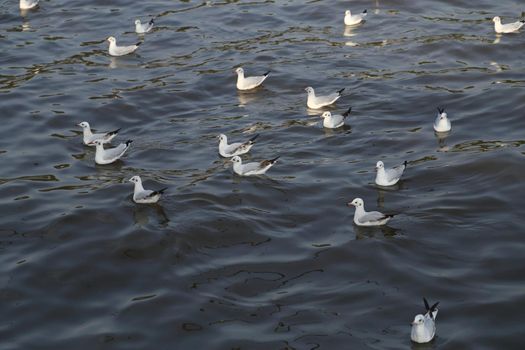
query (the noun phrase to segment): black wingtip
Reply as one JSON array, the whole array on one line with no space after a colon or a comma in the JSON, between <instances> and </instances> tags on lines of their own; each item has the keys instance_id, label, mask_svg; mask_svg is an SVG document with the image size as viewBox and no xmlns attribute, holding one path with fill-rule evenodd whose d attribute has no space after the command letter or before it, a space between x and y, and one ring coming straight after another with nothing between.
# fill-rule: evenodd
<instances>
[{"instance_id":1,"label":"black wingtip","mask_svg":"<svg viewBox=\"0 0 525 350\"><path fill-rule=\"evenodd\" d=\"M438 112L441 114L445 111L445 108L443 107L437 107Z\"/></svg>"},{"instance_id":2,"label":"black wingtip","mask_svg":"<svg viewBox=\"0 0 525 350\"><path fill-rule=\"evenodd\" d=\"M352 107L349 107L349 108L346 112L341 115L346 118L351 113Z\"/></svg>"},{"instance_id":3,"label":"black wingtip","mask_svg":"<svg viewBox=\"0 0 525 350\"><path fill-rule=\"evenodd\" d=\"M430 313L433 313L436 309L439 304L439 302L437 302L431 306L430 309Z\"/></svg>"},{"instance_id":4,"label":"black wingtip","mask_svg":"<svg viewBox=\"0 0 525 350\"><path fill-rule=\"evenodd\" d=\"M156 191L157 193L162 194L169 188L167 186L166 188L162 188L162 189Z\"/></svg>"},{"instance_id":5,"label":"black wingtip","mask_svg":"<svg viewBox=\"0 0 525 350\"><path fill-rule=\"evenodd\" d=\"M250 137L249 141L253 143L255 139L257 139L259 136L259 134L254 135L251 139Z\"/></svg>"},{"instance_id":6,"label":"black wingtip","mask_svg":"<svg viewBox=\"0 0 525 350\"><path fill-rule=\"evenodd\" d=\"M281 157L279 156L278 156L275 158L268 161L271 161L269 162L273 164L274 163Z\"/></svg>"},{"instance_id":7,"label":"black wingtip","mask_svg":"<svg viewBox=\"0 0 525 350\"><path fill-rule=\"evenodd\" d=\"M341 93L346 89L344 88L340 89L339 91L337 91L339 95L343 94Z\"/></svg>"},{"instance_id":8,"label":"black wingtip","mask_svg":"<svg viewBox=\"0 0 525 350\"><path fill-rule=\"evenodd\" d=\"M110 135L114 135L118 134L118 132L122 129L120 128L118 129L117 129L108 133Z\"/></svg>"},{"instance_id":9,"label":"black wingtip","mask_svg":"<svg viewBox=\"0 0 525 350\"><path fill-rule=\"evenodd\" d=\"M428 311L430 310L429 304L425 297L423 297L424 304L425 306L425 310Z\"/></svg>"},{"instance_id":10,"label":"black wingtip","mask_svg":"<svg viewBox=\"0 0 525 350\"><path fill-rule=\"evenodd\" d=\"M365 15L367 13L367 9L366 8L363 12Z\"/></svg>"},{"instance_id":11,"label":"black wingtip","mask_svg":"<svg viewBox=\"0 0 525 350\"><path fill-rule=\"evenodd\" d=\"M138 42L134 45L139 46L144 42Z\"/></svg>"},{"instance_id":12,"label":"black wingtip","mask_svg":"<svg viewBox=\"0 0 525 350\"><path fill-rule=\"evenodd\" d=\"M129 146L133 141L134 140L132 140L127 140L125 143L128 148Z\"/></svg>"},{"instance_id":13,"label":"black wingtip","mask_svg":"<svg viewBox=\"0 0 525 350\"><path fill-rule=\"evenodd\" d=\"M403 164L404 164L405 168L406 168L408 164L409 163L405 160Z\"/></svg>"},{"instance_id":14,"label":"black wingtip","mask_svg":"<svg viewBox=\"0 0 525 350\"><path fill-rule=\"evenodd\" d=\"M152 18L149 22L150 25L154 24L154 18Z\"/></svg>"},{"instance_id":15,"label":"black wingtip","mask_svg":"<svg viewBox=\"0 0 525 350\"><path fill-rule=\"evenodd\" d=\"M262 75L267 76L271 73L271 72L272 71L268 71Z\"/></svg>"},{"instance_id":16,"label":"black wingtip","mask_svg":"<svg viewBox=\"0 0 525 350\"><path fill-rule=\"evenodd\" d=\"M525 24L525 20L521 20L520 22Z\"/></svg>"}]
</instances>

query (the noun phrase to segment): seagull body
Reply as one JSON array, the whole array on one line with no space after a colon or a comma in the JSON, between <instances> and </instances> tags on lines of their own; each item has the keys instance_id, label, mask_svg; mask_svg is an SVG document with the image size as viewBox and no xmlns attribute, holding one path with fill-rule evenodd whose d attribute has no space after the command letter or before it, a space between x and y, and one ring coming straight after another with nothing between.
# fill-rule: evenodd
<instances>
[{"instance_id":1,"label":"seagull body","mask_svg":"<svg viewBox=\"0 0 525 350\"><path fill-rule=\"evenodd\" d=\"M442 108L438 107L438 114L436 118L433 126L435 131L438 132L447 132L451 130L451 123L446 112L444 108Z\"/></svg>"},{"instance_id":2,"label":"seagull body","mask_svg":"<svg viewBox=\"0 0 525 350\"><path fill-rule=\"evenodd\" d=\"M95 163L103 165L112 163L121 158L130 146L132 140L129 140L124 143L119 144L117 147L109 149L104 149L102 141L96 140L94 142L96 146Z\"/></svg>"},{"instance_id":3,"label":"seagull body","mask_svg":"<svg viewBox=\"0 0 525 350\"><path fill-rule=\"evenodd\" d=\"M243 176L260 175L265 174L267 170L271 168L276 162L279 157L269 160L264 160L260 162L254 162L242 164L242 159L238 156L234 156L231 160L233 163L233 169L236 174Z\"/></svg>"},{"instance_id":4,"label":"seagull body","mask_svg":"<svg viewBox=\"0 0 525 350\"><path fill-rule=\"evenodd\" d=\"M396 184L400 179L407 165L407 160L401 165L392 168L386 169L382 161L378 161L376 165L376 169L377 171L375 181L376 184L382 186L392 186Z\"/></svg>"},{"instance_id":5,"label":"seagull body","mask_svg":"<svg viewBox=\"0 0 525 350\"><path fill-rule=\"evenodd\" d=\"M426 310L426 312L424 315L420 314L416 315L412 323L411 336L411 341L418 343L428 343L434 338L436 329L435 322L436 317L438 312L437 306L440 302L436 302L434 305L430 306L425 298L423 298Z\"/></svg>"},{"instance_id":6,"label":"seagull body","mask_svg":"<svg viewBox=\"0 0 525 350\"><path fill-rule=\"evenodd\" d=\"M360 23L363 21L367 14L367 10L365 9L362 13L354 15L352 15L350 10L346 10L345 13L344 21L345 25L355 25Z\"/></svg>"},{"instance_id":7,"label":"seagull body","mask_svg":"<svg viewBox=\"0 0 525 350\"><path fill-rule=\"evenodd\" d=\"M307 102L307 106L312 109L318 109L332 104L340 98L344 88L336 92L329 95L323 96L316 96L313 87L308 87L304 90L308 92Z\"/></svg>"},{"instance_id":8,"label":"seagull body","mask_svg":"<svg viewBox=\"0 0 525 350\"><path fill-rule=\"evenodd\" d=\"M219 137L219 152L222 157L226 157L228 158L244 154L250 151L254 144L255 139L260 135L257 134L244 143L237 143L227 144L227 136L222 133Z\"/></svg>"},{"instance_id":9,"label":"seagull body","mask_svg":"<svg viewBox=\"0 0 525 350\"><path fill-rule=\"evenodd\" d=\"M350 107L347 112L346 112L341 115L332 115L331 112L327 111L322 114L321 117L325 119L323 121L323 125L325 128L329 128L333 129L341 127L345 124L345 119L347 118L351 111L352 107Z\"/></svg>"},{"instance_id":10,"label":"seagull body","mask_svg":"<svg viewBox=\"0 0 525 350\"><path fill-rule=\"evenodd\" d=\"M160 190L155 191L149 190L144 190L140 176L134 176L128 181L134 183L134 191L133 198L134 202L141 204L157 203L163 193L167 188L164 188Z\"/></svg>"},{"instance_id":11,"label":"seagull body","mask_svg":"<svg viewBox=\"0 0 525 350\"><path fill-rule=\"evenodd\" d=\"M105 133L97 133L93 134L90 127L89 123L84 121L78 124L77 125L83 128L83 143L88 146L95 146L94 141L99 140L104 144L110 142L117 135L121 128Z\"/></svg>"},{"instance_id":12,"label":"seagull body","mask_svg":"<svg viewBox=\"0 0 525 350\"><path fill-rule=\"evenodd\" d=\"M141 34L148 33L153 27L154 23L154 19L152 18L148 23L142 24L140 20L138 19L135 20L135 32L139 34Z\"/></svg>"},{"instance_id":13,"label":"seagull body","mask_svg":"<svg viewBox=\"0 0 525 350\"><path fill-rule=\"evenodd\" d=\"M516 32L525 25L525 20L523 20L511 23L503 24L501 22L501 17L497 16L493 18L495 32L498 33L514 33Z\"/></svg>"},{"instance_id":14,"label":"seagull body","mask_svg":"<svg viewBox=\"0 0 525 350\"><path fill-rule=\"evenodd\" d=\"M138 48L141 43L141 42L136 43L135 45L125 46L117 46L115 37L110 36L107 40L110 44L109 45L109 54L112 56L123 56L132 53Z\"/></svg>"},{"instance_id":15,"label":"seagull body","mask_svg":"<svg viewBox=\"0 0 525 350\"><path fill-rule=\"evenodd\" d=\"M267 72L260 76L245 77L243 68L238 68L236 69L237 77L237 84L236 82L237 89L242 90L250 90L255 88L261 85L266 79L269 75L270 71Z\"/></svg>"},{"instance_id":16,"label":"seagull body","mask_svg":"<svg viewBox=\"0 0 525 350\"><path fill-rule=\"evenodd\" d=\"M19 4L19 8L24 10L29 9L31 9L37 6L39 1L40 0L20 0Z\"/></svg>"},{"instance_id":17,"label":"seagull body","mask_svg":"<svg viewBox=\"0 0 525 350\"><path fill-rule=\"evenodd\" d=\"M376 211L366 212L364 208L364 201L360 198L355 198L353 201L348 203L348 206L352 205L355 206L354 223L359 226L378 226L385 225L394 215L386 215L382 213Z\"/></svg>"}]
</instances>

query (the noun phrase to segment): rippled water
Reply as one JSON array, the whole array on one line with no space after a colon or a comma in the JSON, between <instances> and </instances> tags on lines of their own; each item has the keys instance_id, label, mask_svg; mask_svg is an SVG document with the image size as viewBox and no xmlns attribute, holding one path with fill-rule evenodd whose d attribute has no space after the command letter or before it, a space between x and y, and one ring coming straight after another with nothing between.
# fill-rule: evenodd
<instances>
[{"instance_id":1,"label":"rippled water","mask_svg":"<svg viewBox=\"0 0 525 350\"><path fill-rule=\"evenodd\" d=\"M21 14L12 0L0 3L1 18L0 91L3 123L0 129L0 311L1 349L420 349L523 349L521 312L525 307L523 216L525 65L522 52L525 33L496 37L490 18L500 14L505 22L518 19L524 6L518 1L350 1L356 12L368 7L367 23L354 28L344 28L343 17L348 1L231 1L221 2L165 1L129 2L43 0L39 9ZM281 155L281 161L265 177L241 178L233 175L230 163L218 157L216 136L221 132L238 141L260 132L258 143L247 158L260 159ZM124 161L106 166L95 166L93 149L82 146L78 122L85 120L101 131L122 128L118 141L135 140ZM347 129L324 131L317 112L306 110L304 87L310 85L324 93L347 88L333 110L339 112L353 106ZM431 345L411 345L409 323L422 309L421 296L440 303L437 337ZM158 15L156 29L146 36L136 56L109 58L105 38L113 34L121 44L143 40L133 33L133 19ZM363 197L368 208L400 213L385 228L358 228L352 224L353 211L344 204L355 197ZM150 188L170 187L160 206L135 205L131 200L132 186L127 180L138 173ZM378 189L373 183L375 161L384 160L387 166L410 161L403 182L391 189ZM273 71L265 86L252 93L237 93L233 69L242 65L249 75ZM453 125L452 134L440 140L431 129L438 105L446 106Z\"/></svg>"}]
</instances>

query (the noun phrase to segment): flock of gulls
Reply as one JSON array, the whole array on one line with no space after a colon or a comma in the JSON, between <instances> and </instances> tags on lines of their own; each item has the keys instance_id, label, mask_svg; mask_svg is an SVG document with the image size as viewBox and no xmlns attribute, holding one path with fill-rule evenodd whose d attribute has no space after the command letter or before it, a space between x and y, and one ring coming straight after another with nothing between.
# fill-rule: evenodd
<instances>
[{"instance_id":1,"label":"flock of gulls","mask_svg":"<svg viewBox=\"0 0 525 350\"><path fill-rule=\"evenodd\" d=\"M229 158L233 164L233 173L242 176L264 175L278 160L279 156L257 162L243 163L241 155L248 153L252 149L259 134L243 142L228 143L227 135L222 134L218 136L219 142L219 153L222 157ZM93 133L88 122L84 121L78 124L83 130L83 143L87 146L96 147L95 160L96 164L104 165L112 163L120 159L130 147L132 140L128 140L113 148L104 148L104 144L109 144L119 133L120 129L103 133ZM430 306L427 300L423 298L426 313L416 315L412 323L411 340L417 343L427 343L433 340L436 330L435 322L438 311L438 302ZM355 207L353 222L359 226L379 226L384 225L394 216L376 211L367 212L364 207L364 201L360 198L355 198L346 205ZM388 187L398 183L408 165L407 161L400 165L388 169L382 161L378 161L376 165L376 174L375 183L379 186ZM158 202L166 188L158 190L148 190L143 187L141 177L137 175L130 178L129 182L134 183L133 201L140 204L149 204ZM319 109L334 104L342 95L344 88L327 95L317 95L313 87L307 87L307 107L311 109ZM269 71L260 76L245 76L244 69L240 67L236 69L237 79L236 86L239 91L252 90L260 86L270 75ZM350 115L352 107L342 114L333 114L327 110L319 116L323 119L323 127L333 129L339 128L344 126L346 118ZM115 38L111 36L106 39L109 43L109 56L122 56L130 54L137 50L141 42L128 46L118 46ZM495 33L517 33L525 24L525 20L505 24L501 23L500 16L493 17ZM436 133L448 133L451 129L451 123L444 108L438 107L438 112L433 124ZM351 26L361 24L367 15L367 9L357 15L347 10L344 17L344 25ZM135 22L135 33L144 34L150 32L154 25L154 18L144 24L138 18ZM20 0L20 9L24 10L36 8L40 0Z\"/></svg>"}]
</instances>

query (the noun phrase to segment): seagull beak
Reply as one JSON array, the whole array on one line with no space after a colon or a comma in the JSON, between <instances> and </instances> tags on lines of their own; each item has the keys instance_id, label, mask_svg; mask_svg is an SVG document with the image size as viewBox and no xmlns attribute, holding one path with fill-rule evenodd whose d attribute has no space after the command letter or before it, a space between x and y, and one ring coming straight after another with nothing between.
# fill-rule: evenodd
<instances>
[{"instance_id":1,"label":"seagull beak","mask_svg":"<svg viewBox=\"0 0 525 350\"><path fill-rule=\"evenodd\" d=\"M411 325L416 325L418 323L414 322L411 322Z\"/></svg>"},{"instance_id":2,"label":"seagull beak","mask_svg":"<svg viewBox=\"0 0 525 350\"><path fill-rule=\"evenodd\" d=\"M346 205L350 207L350 206L354 205L350 202L349 201Z\"/></svg>"}]
</instances>

